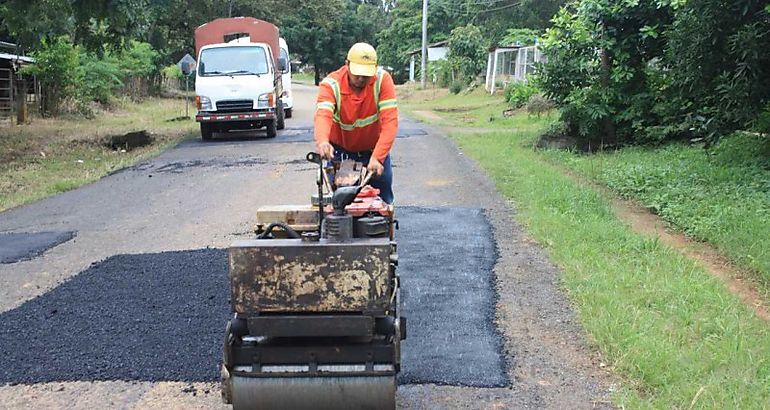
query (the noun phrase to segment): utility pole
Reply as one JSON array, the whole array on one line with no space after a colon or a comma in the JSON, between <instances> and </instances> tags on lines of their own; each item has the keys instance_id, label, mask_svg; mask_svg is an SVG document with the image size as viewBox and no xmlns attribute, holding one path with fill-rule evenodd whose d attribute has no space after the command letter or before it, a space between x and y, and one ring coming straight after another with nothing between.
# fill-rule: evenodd
<instances>
[{"instance_id":1,"label":"utility pole","mask_svg":"<svg viewBox=\"0 0 770 410\"><path fill-rule=\"evenodd\" d=\"M423 0L422 23L422 41L421 76L421 85L423 89L426 87L428 50L427 37L427 22L428 4L428 0Z\"/></svg>"}]
</instances>

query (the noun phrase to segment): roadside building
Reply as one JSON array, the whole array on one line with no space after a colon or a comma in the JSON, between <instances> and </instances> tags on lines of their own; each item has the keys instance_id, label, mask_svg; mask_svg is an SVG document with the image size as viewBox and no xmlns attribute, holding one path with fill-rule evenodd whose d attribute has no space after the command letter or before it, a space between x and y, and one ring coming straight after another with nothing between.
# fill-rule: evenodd
<instances>
[{"instance_id":1,"label":"roadside building","mask_svg":"<svg viewBox=\"0 0 770 410\"><path fill-rule=\"evenodd\" d=\"M0 42L0 121L7 121L17 112L18 102L18 98L23 98L29 107L35 107L38 86L35 77L22 75L18 71L24 66L34 62L33 58L21 55L17 51L17 45L10 43Z\"/></svg>"},{"instance_id":2,"label":"roadside building","mask_svg":"<svg viewBox=\"0 0 770 410\"><path fill-rule=\"evenodd\" d=\"M428 45L428 62L436 61L446 59L449 50L448 45L448 40L437 42ZM416 58L421 58L422 50L423 49L420 48L409 51L406 55L410 56L409 75L409 82L415 82L415 72Z\"/></svg>"}]
</instances>

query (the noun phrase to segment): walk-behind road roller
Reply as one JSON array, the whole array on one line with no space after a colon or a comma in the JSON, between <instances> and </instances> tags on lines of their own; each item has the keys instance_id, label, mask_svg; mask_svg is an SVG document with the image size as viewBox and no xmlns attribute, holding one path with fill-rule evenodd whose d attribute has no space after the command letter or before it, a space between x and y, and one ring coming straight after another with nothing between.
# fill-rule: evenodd
<instances>
[{"instance_id":1,"label":"walk-behind road roller","mask_svg":"<svg viewBox=\"0 0 770 410\"><path fill-rule=\"evenodd\" d=\"M226 325L222 371L222 399L237 409L395 409L396 376L400 369L400 343L406 336L406 319L400 316L399 278L396 272L398 261L394 232L396 227L392 206L377 197L378 191L365 184L368 179L362 164L327 163L311 152L307 159L319 165L317 196L306 206L261 208L257 213L257 238L237 241L229 248L229 276L233 317ZM354 184L341 187L340 181Z\"/></svg>"}]
</instances>

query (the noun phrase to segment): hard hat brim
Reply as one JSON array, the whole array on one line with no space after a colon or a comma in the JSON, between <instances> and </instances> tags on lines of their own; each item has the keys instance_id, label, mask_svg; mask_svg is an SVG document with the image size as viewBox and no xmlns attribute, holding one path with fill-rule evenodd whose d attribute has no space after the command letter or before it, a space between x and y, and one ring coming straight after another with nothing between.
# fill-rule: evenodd
<instances>
[{"instance_id":1,"label":"hard hat brim","mask_svg":"<svg viewBox=\"0 0 770 410\"><path fill-rule=\"evenodd\" d=\"M349 62L349 70L351 74L361 76L365 76L370 77L375 75L377 68L377 66L373 64L360 64L352 62Z\"/></svg>"}]
</instances>

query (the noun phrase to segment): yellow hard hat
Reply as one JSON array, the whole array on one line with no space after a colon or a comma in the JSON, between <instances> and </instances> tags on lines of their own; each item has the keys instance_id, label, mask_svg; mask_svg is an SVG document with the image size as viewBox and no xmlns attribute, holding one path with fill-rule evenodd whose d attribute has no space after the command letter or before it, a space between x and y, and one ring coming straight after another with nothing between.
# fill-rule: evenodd
<instances>
[{"instance_id":1,"label":"yellow hard hat","mask_svg":"<svg viewBox=\"0 0 770 410\"><path fill-rule=\"evenodd\" d=\"M370 45L366 43L355 43L350 49L347 55L347 59L349 62L349 69L352 74L363 76L374 76L377 68L377 57L376 50Z\"/></svg>"}]
</instances>

